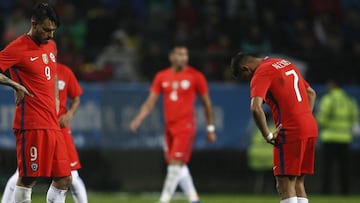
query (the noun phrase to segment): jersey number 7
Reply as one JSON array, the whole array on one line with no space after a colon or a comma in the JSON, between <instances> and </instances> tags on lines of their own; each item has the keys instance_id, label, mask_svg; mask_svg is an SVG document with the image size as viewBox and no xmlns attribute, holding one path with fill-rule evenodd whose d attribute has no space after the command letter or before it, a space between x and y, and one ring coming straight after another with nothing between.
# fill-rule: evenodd
<instances>
[{"instance_id":1,"label":"jersey number 7","mask_svg":"<svg viewBox=\"0 0 360 203\"><path fill-rule=\"evenodd\" d=\"M299 87L298 82L299 84L299 78L296 72L294 71L296 70L291 69L293 70L286 71L285 74L287 76L293 75L294 77L294 79L293 84L297 99L298 102L301 102L302 100L301 93L300 95Z\"/></svg>"}]
</instances>

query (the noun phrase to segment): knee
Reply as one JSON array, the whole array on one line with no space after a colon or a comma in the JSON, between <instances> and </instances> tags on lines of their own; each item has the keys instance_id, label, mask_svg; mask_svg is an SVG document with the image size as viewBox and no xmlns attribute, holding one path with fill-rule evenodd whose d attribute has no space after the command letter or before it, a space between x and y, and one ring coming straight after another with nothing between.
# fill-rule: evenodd
<instances>
[{"instance_id":1,"label":"knee","mask_svg":"<svg viewBox=\"0 0 360 203\"><path fill-rule=\"evenodd\" d=\"M27 187L30 188L34 186L36 182L36 178L32 177L19 177L18 181L18 185L21 186Z\"/></svg>"},{"instance_id":2,"label":"knee","mask_svg":"<svg viewBox=\"0 0 360 203\"><path fill-rule=\"evenodd\" d=\"M72 182L72 177L70 176L65 176L67 177L54 178L53 180L53 184L56 188L66 190L69 188Z\"/></svg>"}]
</instances>

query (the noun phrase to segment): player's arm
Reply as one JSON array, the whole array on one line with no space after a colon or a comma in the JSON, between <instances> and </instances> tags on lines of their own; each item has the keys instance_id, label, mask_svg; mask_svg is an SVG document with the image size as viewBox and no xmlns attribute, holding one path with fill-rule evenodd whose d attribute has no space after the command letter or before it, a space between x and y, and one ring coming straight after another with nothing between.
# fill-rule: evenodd
<instances>
[{"instance_id":1,"label":"player's arm","mask_svg":"<svg viewBox=\"0 0 360 203\"><path fill-rule=\"evenodd\" d=\"M256 96L251 98L251 111L256 124L263 136L266 141L270 143L274 144L274 141L278 135L279 132L281 128L281 125L279 125L274 133L271 132L267 124L266 118L265 114L263 110L263 98L259 97L260 96Z\"/></svg>"},{"instance_id":2,"label":"player's arm","mask_svg":"<svg viewBox=\"0 0 360 203\"><path fill-rule=\"evenodd\" d=\"M214 143L216 140L215 128L214 123L214 119L212 105L211 100L208 94L205 94L200 96L200 99L204 107L205 116L207 121L207 138L210 143Z\"/></svg>"},{"instance_id":3,"label":"player's arm","mask_svg":"<svg viewBox=\"0 0 360 203\"><path fill-rule=\"evenodd\" d=\"M80 104L80 96L75 96L77 97L72 98L70 104L70 105L66 113L60 116L59 121L61 129L62 128L69 126L72 119Z\"/></svg>"},{"instance_id":4,"label":"player's arm","mask_svg":"<svg viewBox=\"0 0 360 203\"><path fill-rule=\"evenodd\" d=\"M314 89L309 86L306 90L308 98L311 111L313 111L315 103L316 97L316 93Z\"/></svg>"},{"instance_id":5,"label":"player's arm","mask_svg":"<svg viewBox=\"0 0 360 203\"><path fill-rule=\"evenodd\" d=\"M142 105L139 112L138 113L135 118L131 121L130 126L130 130L134 133L135 133L142 122L149 114L152 111L156 104L159 98L159 95L155 93L151 92L146 100Z\"/></svg>"},{"instance_id":6,"label":"player's arm","mask_svg":"<svg viewBox=\"0 0 360 203\"><path fill-rule=\"evenodd\" d=\"M30 93L29 93L27 89L23 86L12 80L5 75L1 73L0 74L0 83L4 85L10 86L11 87L16 91L15 98L15 103L18 104L21 102L25 95L32 96L34 96Z\"/></svg>"}]
</instances>

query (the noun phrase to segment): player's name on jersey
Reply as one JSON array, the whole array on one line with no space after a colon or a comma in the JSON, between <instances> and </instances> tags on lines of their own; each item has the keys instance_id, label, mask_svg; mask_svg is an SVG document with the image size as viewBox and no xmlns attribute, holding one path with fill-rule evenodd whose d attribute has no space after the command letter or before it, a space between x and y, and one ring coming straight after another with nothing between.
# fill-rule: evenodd
<instances>
[{"instance_id":1,"label":"player's name on jersey","mask_svg":"<svg viewBox=\"0 0 360 203\"><path fill-rule=\"evenodd\" d=\"M284 60L278 61L272 64L273 67L277 69L280 69L285 67L291 64L291 62L287 61L283 59Z\"/></svg>"}]
</instances>

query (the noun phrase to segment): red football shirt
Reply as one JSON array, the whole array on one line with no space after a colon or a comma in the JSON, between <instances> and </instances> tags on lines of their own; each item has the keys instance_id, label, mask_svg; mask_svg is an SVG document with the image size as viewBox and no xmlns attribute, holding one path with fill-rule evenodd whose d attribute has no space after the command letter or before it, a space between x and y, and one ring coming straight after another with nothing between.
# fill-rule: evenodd
<instances>
[{"instance_id":1,"label":"red football shirt","mask_svg":"<svg viewBox=\"0 0 360 203\"><path fill-rule=\"evenodd\" d=\"M182 127L189 124L194 125L195 120L194 115L195 95L203 95L208 93L208 88L206 80L202 73L194 68L187 65L183 70L179 72L175 72L172 68L167 68L157 73L151 87L151 92L157 94L163 93L163 95L165 122L167 126L175 127L178 126Z\"/></svg>"},{"instance_id":2,"label":"red football shirt","mask_svg":"<svg viewBox=\"0 0 360 203\"><path fill-rule=\"evenodd\" d=\"M29 36L25 34L12 42L4 49L0 53L0 68L3 72L10 68L11 78L15 81L26 87L28 91L34 95L34 97L25 96L23 101L18 105L16 107L15 117L13 127L15 129L59 129L56 108L55 78L56 74L56 45L53 41L49 41L47 44L37 45Z\"/></svg>"},{"instance_id":3,"label":"red football shirt","mask_svg":"<svg viewBox=\"0 0 360 203\"><path fill-rule=\"evenodd\" d=\"M280 138L282 142L297 140L308 137L317 137L317 125L310 108L306 90L310 85L304 80L299 71L292 63L283 59L273 58L265 58L258 67L255 72L250 84L251 93L251 97L259 96L263 98L266 103L270 106L274 120L277 125L282 124L283 128Z\"/></svg>"},{"instance_id":4,"label":"red football shirt","mask_svg":"<svg viewBox=\"0 0 360 203\"><path fill-rule=\"evenodd\" d=\"M58 84L59 88L60 107L59 116L64 115L67 111L67 99L68 97L72 99L76 97L81 95L83 92L79 83L74 74L70 68L63 64L57 63Z\"/></svg>"}]
</instances>

